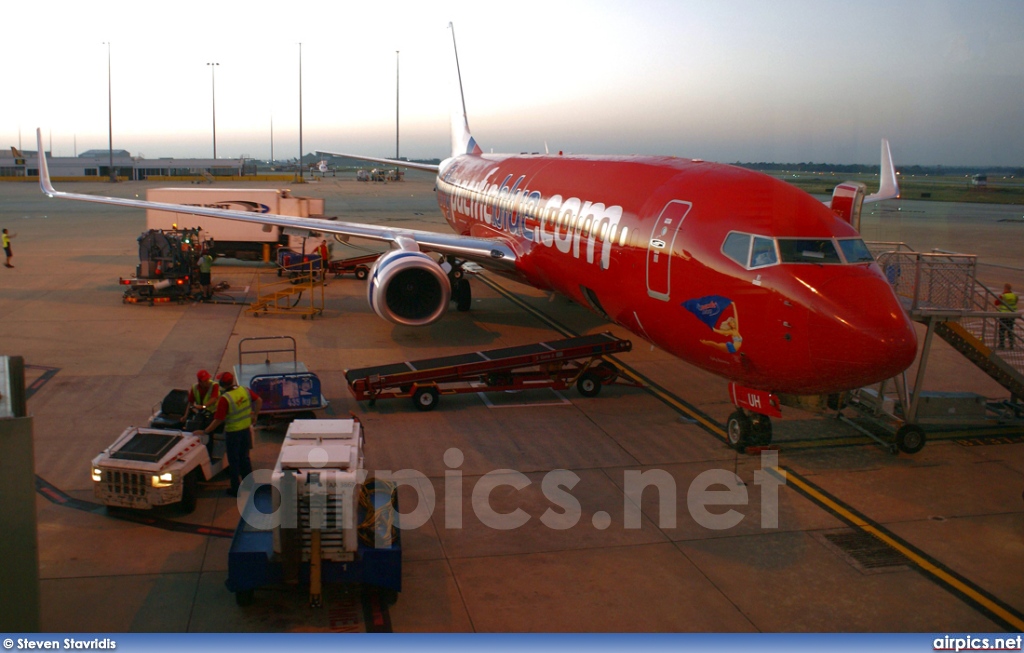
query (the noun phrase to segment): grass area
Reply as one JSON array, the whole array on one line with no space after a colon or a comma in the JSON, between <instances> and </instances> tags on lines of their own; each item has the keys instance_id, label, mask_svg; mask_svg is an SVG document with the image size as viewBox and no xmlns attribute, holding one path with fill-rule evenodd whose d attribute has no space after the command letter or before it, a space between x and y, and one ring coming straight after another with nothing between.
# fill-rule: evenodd
<instances>
[{"instance_id":1,"label":"grass area","mask_svg":"<svg viewBox=\"0 0 1024 653\"><path fill-rule=\"evenodd\" d=\"M900 176L901 199L915 200L986 203L1024 205L1024 179L990 179L987 188L971 187L970 180L964 177L908 177ZM869 194L878 188L877 175L849 175L805 172L795 173L774 172L769 173L811 194L831 195L835 186L844 181L859 181L867 184Z\"/></svg>"}]
</instances>

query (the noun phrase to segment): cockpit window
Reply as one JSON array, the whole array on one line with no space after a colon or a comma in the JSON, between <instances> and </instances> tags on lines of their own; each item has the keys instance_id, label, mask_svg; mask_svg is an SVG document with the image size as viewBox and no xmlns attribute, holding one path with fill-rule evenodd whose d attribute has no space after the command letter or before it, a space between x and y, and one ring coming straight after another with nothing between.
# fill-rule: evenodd
<instances>
[{"instance_id":1,"label":"cockpit window","mask_svg":"<svg viewBox=\"0 0 1024 653\"><path fill-rule=\"evenodd\" d=\"M730 232L722 245L722 251L725 255L745 268L758 268L776 264L778 260L774 239L768 237L736 232Z\"/></svg>"},{"instance_id":2,"label":"cockpit window","mask_svg":"<svg viewBox=\"0 0 1024 653\"><path fill-rule=\"evenodd\" d=\"M774 239L754 235L751 256L751 262L750 267L755 268L771 265L777 263L777 258Z\"/></svg>"},{"instance_id":3,"label":"cockpit window","mask_svg":"<svg viewBox=\"0 0 1024 653\"><path fill-rule=\"evenodd\" d=\"M841 259L831 239L786 239L780 238L778 241L781 258L784 263L802 263L841 264Z\"/></svg>"},{"instance_id":4,"label":"cockpit window","mask_svg":"<svg viewBox=\"0 0 1024 653\"><path fill-rule=\"evenodd\" d=\"M737 232L730 232L723 243L721 250L723 254L748 270L784 263L855 264L872 262L874 258L861 238L834 239L828 238L774 238Z\"/></svg>"},{"instance_id":5,"label":"cockpit window","mask_svg":"<svg viewBox=\"0 0 1024 653\"><path fill-rule=\"evenodd\" d=\"M838 241L846 262L851 264L858 263L870 262L874 260L872 255L862 239L843 239Z\"/></svg>"},{"instance_id":6,"label":"cockpit window","mask_svg":"<svg viewBox=\"0 0 1024 653\"><path fill-rule=\"evenodd\" d=\"M750 250L750 242L751 236L748 234L732 232L727 237L722 246L722 251L725 255L738 263L743 267L747 267Z\"/></svg>"}]
</instances>

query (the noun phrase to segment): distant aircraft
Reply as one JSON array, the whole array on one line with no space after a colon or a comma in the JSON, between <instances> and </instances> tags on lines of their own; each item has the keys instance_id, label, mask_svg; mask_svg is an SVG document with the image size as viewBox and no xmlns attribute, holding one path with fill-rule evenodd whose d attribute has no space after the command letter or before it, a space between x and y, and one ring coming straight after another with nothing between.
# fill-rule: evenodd
<instances>
[{"instance_id":1,"label":"distant aircraft","mask_svg":"<svg viewBox=\"0 0 1024 653\"><path fill-rule=\"evenodd\" d=\"M326 159L321 159L318 163L311 167L311 173L316 171L320 172L323 177L329 172L334 172L330 167Z\"/></svg>"},{"instance_id":2,"label":"distant aircraft","mask_svg":"<svg viewBox=\"0 0 1024 653\"><path fill-rule=\"evenodd\" d=\"M452 155L438 166L370 157L355 158L435 172L438 206L455 233L447 234L355 223L211 209L55 191L44 158L39 163L42 192L52 197L226 218L387 242L393 247L373 267L368 284L368 303L379 316L400 325L429 325L442 317L454 297L458 310L468 310L472 295L461 264L467 261L546 290L555 290L687 362L730 380L730 398L737 408L728 421L728 438L735 447L772 440L770 416L781 415L777 394L835 394L895 376L912 364L917 346L914 327L858 233L847 221L850 207L832 209L801 190L762 173L728 165L671 157L484 154L468 129L460 79L458 100L452 111ZM880 192L851 204L896 197L898 189L884 140Z\"/></svg>"}]
</instances>

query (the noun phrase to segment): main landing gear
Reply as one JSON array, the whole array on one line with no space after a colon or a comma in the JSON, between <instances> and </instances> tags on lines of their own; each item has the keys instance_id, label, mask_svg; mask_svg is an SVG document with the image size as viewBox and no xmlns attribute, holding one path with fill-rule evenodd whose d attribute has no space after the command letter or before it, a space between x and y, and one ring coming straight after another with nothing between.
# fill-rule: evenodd
<instances>
[{"instance_id":1,"label":"main landing gear","mask_svg":"<svg viewBox=\"0 0 1024 653\"><path fill-rule=\"evenodd\" d=\"M472 293L470 285L461 262L450 256L445 258L451 268L448 274L452 292L452 300L456 302L456 307L459 312L466 312L470 310L472 303Z\"/></svg>"},{"instance_id":2,"label":"main landing gear","mask_svg":"<svg viewBox=\"0 0 1024 653\"><path fill-rule=\"evenodd\" d=\"M749 446L765 446L770 444L772 440L772 425L769 416L750 412L740 408L729 416L726 430L729 446L743 453Z\"/></svg>"}]
</instances>

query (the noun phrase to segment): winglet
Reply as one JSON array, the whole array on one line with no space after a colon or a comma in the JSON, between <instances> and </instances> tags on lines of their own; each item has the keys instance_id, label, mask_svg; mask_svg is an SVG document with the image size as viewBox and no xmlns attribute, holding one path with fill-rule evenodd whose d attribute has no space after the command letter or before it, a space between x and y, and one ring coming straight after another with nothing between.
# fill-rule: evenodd
<instances>
[{"instance_id":1,"label":"winglet","mask_svg":"<svg viewBox=\"0 0 1024 653\"><path fill-rule=\"evenodd\" d=\"M448 27L451 31L452 35L457 77L457 87L453 90L458 93L458 101L452 103L451 116L451 157L467 154L478 155L482 154L482 150L476 142L469 130L459 63L453 23L449 22Z\"/></svg>"},{"instance_id":2,"label":"winglet","mask_svg":"<svg viewBox=\"0 0 1024 653\"><path fill-rule=\"evenodd\" d=\"M51 182L46 158L46 154L43 148L41 129L37 127L37 148L39 167L39 176L40 186L43 193L52 198L58 194Z\"/></svg>"},{"instance_id":3,"label":"winglet","mask_svg":"<svg viewBox=\"0 0 1024 653\"><path fill-rule=\"evenodd\" d=\"M880 171L879 175L880 181L879 190L864 199L865 203L897 198L899 195L900 191L888 140L883 138L881 142L881 154Z\"/></svg>"}]
</instances>

